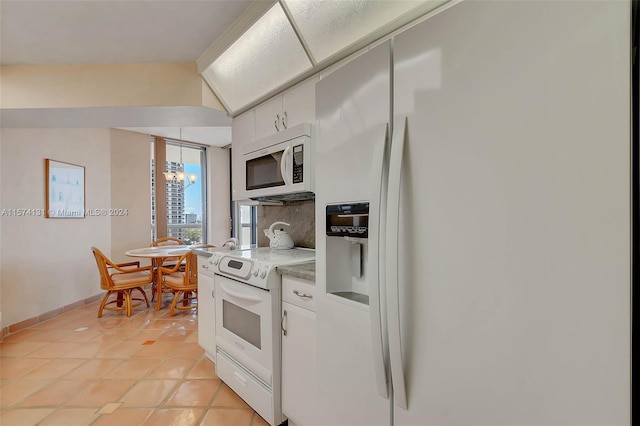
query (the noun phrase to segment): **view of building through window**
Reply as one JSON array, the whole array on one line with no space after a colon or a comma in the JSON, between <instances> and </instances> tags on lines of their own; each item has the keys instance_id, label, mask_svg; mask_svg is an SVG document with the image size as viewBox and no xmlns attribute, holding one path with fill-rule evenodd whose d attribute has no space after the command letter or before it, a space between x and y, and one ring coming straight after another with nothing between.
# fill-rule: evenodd
<instances>
[{"instance_id":1,"label":"view of building through window","mask_svg":"<svg viewBox=\"0 0 640 426\"><path fill-rule=\"evenodd\" d=\"M238 228L236 231L236 238L238 238L240 245L248 245L257 243L256 225L257 221L256 215L258 210L255 206L243 205L236 205L237 213L236 213Z\"/></svg>"},{"instance_id":2,"label":"view of building through window","mask_svg":"<svg viewBox=\"0 0 640 426\"><path fill-rule=\"evenodd\" d=\"M166 236L178 238L188 244L198 244L206 242L206 216L205 201L206 187L205 148L197 146L166 140L166 171L180 175L184 173L187 177L183 180L174 179L170 181L164 181L166 189L166 213L167 223ZM157 234L155 217L156 213L155 196L152 195L152 220L154 232L153 238L155 241ZM155 194L155 181L152 175L152 194Z\"/></svg>"}]
</instances>

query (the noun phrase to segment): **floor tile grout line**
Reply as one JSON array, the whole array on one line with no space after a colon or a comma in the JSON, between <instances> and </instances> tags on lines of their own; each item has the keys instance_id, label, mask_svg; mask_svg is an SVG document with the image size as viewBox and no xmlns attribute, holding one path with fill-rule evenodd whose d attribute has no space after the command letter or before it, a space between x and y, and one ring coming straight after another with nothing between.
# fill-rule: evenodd
<instances>
[{"instance_id":1,"label":"floor tile grout line","mask_svg":"<svg viewBox=\"0 0 640 426\"><path fill-rule=\"evenodd\" d=\"M126 407L120 406L118 410L125 408L150 410L143 422L147 422L151 416L159 410L167 409L174 410L196 408L202 410L197 423L201 423L209 411L216 408L238 410L252 410L251 424L255 422L255 412L248 407L213 407L213 403L222 390L223 384L214 371L212 377L194 372L207 357L203 352L194 357L187 352L180 353L186 343L198 347L194 335L197 331L197 317L190 312L172 318L166 317L166 312L152 313L144 311L141 316L124 319L115 316L105 317L115 323L111 327L100 327L97 321L83 321L92 337L84 338L75 338L65 335L73 331L68 325L77 319L68 318L59 323L67 325L61 330L54 330L51 323L41 328L42 324L35 325L30 336L6 341L10 346L28 342L36 345L16 358L26 357L32 359L47 360L44 364L24 372L18 377L5 380L46 380L52 382L26 395L20 402L7 407L11 409L18 409L25 399L53 384L67 380L84 380L88 383L80 391L85 390L92 382L124 380L118 377L103 377L114 372L128 361L150 361L150 365L143 374L133 379L134 383L117 399L124 404L122 400L136 385L145 381L170 381L175 382L158 405L141 406L134 404ZM91 355L82 355L81 349L84 343L109 343L109 333L117 330L128 330L126 342L139 343L141 338L156 333L156 343L166 343L165 347L172 347L165 353L159 351L158 355L142 356L143 348L127 356L102 357L103 353L95 353ZM167 406L168 402L180 385L188 381L201 381L214 379L218 384L216 389L205 405L187 406ZM41 379L36 377L30 378L22 377L36 369L49 364L55 360L77 360L79 364L68 372L58 377ZM43 355L36 357L29 356L54 342L46 334L60 332L63 342L75 346L75 350L81 351L79 356L67 357L64 353L51 356ZM112 365L102 377L68 377L76 370L92 360L104 360L121 361ZM189 364L181 377L151 377L152 372L160 365L168 360L181 360ZM58 406L44 406L53 410L47 417L63 409L79 409L88 407L67 405L71 397ZM108 350L121 344L114 335L112 344L106 344ZM97 422L105 414L99 414L91 423ZM162 336L179 336L165 341ZM85 312L77 314L78 317L86 316L90 309ZM132 320L140 324L133 325ZM7 360L12 357L2 357ZM185 341L193 338L191 342ZM6 411L5 407L0 412ZM161 323L155 321L167 321Z\"/></svg>"}]
</instances>

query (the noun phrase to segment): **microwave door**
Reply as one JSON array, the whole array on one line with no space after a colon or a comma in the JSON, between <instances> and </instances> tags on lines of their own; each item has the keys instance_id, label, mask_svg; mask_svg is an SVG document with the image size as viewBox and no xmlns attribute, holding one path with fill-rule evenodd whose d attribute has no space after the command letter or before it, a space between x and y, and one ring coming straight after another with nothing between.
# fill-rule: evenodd
<instances>
[{"instance_id":1,"label":"microwave door","mask_svg":"<svg viewBox=\"0 0 640 426\"><path fill-rule=\"evenodd\" d=\"M246 190L250 191L280 186L284 186L286 183L283 171L286 169L284 164L286 147L279 146L273 150L267 149L254 153L245 156L246 184Z\"/></svg>"}]
</instances>

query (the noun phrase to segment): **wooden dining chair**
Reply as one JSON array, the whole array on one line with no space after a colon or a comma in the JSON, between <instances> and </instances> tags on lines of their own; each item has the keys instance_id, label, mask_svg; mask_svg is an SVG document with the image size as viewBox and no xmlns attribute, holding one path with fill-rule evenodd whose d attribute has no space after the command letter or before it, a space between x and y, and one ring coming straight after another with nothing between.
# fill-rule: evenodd
<instances>
[{"instance_id":1,"label":"wooden dining chair","mask_svg":"<svg viewBox=\"0 0 640 426\"><path fill-rule=\"evenodd\" d=\"M97 318L101 317L104 309L111 310L124 310L127 317L131 316L133 307L139 306L144 301L149 308L149 302L143 287L152 283L152 266L140 267L139 262L135 262L121 263L117 264L112 261L96 247L91 248L94 255L100 275L100 285L102 290L107 291L101 301L98 311ZM132 296L133 290L138 290L141 294L143 298L137 298ZM108 301L111 295L115 295L115 299Z\"/></svg>"},{"instance_id":2,"label":"wooden dining chair","mask_svg":"<svg viewBox=\"0 0 640 426\"><path fill-rule=\"evenodd\" d=\"M198 244L200 245L190 246L190 247L194 249L205 248L216 248L216 246L211 244Z\"/></svg>"},{"instance_id":3,"label":"wooden dining chair","mask_svg":"<svg viewBox=\"0 0 640 426\"><path fill-rule=\"evenodd\" d=\"M185 242L177 238L173 237L163 237L157 239L151 243L151 247L169 246L176 245L186 245Z\"/></svg>"},{"instance_id":4,"label":"wooden dining chair","mask_svg":"<svg viewBox=\"0 0 640 426\"><path fill-rule=\"evenodd\" d=\"M162 237L157 239L150 244L150 247L157 247L176 246L187 245L184 241L178 238L172 237ZM158 266L164 266L172 268L176 264L178 257L168 257L158 260L152 260L152 266L155 271ZM155 300L156 294L156 286L153 286L152 291L152 301Z\"/></svg>"},{"instance_id":5,"label":"wooden dining chair","mask_svg":"<svg viewBox=\"0 0 640 426\"><path fill-rule=\"evenodd\" d=\"M182 255L173 267L160 266L159 271L162 287L174 292L174 297L172 301L169 313L171 317L174 313L175 309L186 310L197 309L197 292L198 286L197 263L197 256L190 250ZM184 272L180 268L182 263L184 266Z\"/></svg>"},{"instance_id":6,"label":"wooden dining chair","mask_svg":"<svg viewBox=\"0 0 640 426\"><path fill-rule=\"evenodd\" d=\"M174 237L163 237L157 239L150 244L150 247L160 247L175 246L179 246L186 245L184 241ZM178 257L168 257L163 259L163 265L169 267L173 267ZM155 266L161 266L160 264Z\"/></svg>"}]
</instances>

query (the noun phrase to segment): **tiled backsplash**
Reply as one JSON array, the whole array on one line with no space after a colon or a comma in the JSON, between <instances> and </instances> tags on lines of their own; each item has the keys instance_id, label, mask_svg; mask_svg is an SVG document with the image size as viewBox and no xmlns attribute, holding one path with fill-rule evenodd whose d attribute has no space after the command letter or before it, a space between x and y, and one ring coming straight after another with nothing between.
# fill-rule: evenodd
<instances>
[{"instance_id":1,"label":"tiled backsplash","mask_svg":"<svg viewBox=\"0 0 640 426\"><path fill-rule=\"evenodd\" d=\"M259 247L269 247L269 240L264 234L263 230L268 229L272 223L279 221L289 223L289 227L281 225L282 229L289 233L297 247L315 248L315 200L291 202L286 205L280 206L259 206L257 212L258 242Z\"/></svg>"}]
</instances>

